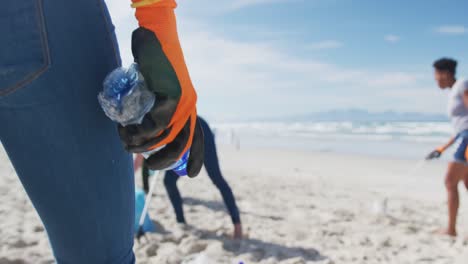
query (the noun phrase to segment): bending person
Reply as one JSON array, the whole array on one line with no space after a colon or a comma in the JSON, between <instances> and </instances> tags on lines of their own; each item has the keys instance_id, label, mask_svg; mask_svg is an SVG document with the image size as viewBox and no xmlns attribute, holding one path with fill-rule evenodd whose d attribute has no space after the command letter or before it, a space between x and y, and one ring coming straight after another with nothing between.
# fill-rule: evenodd
<instances>
[{"instance_id":1,"label":"bending person","mask_svg":"<svg viewBox=\"0 0 468 264\"><path fill-rule=\"evenodd\" d=\"M204 161L204 165L208 175L215 186L219 189L232 220L234 227L234 238L240 239L242 236L242 229L238 207L237 207L234 196L230 187L224 178L221 172L218 159L214 135L207 122L199 116L198 121L203 129L204 133L205 150ZM164 178L164 184L175 212L177 222L182 223L186 223L186 222L183 210L183 201L177 186L177 182L180 177L172 171L166 171ZM148 192L149 188L148 179L151 173L148 167L143 160L141 155L135 159L135 168L138 168L141 163L142 167L143 184L145 192Z\"/></svg>"}]
</instances>

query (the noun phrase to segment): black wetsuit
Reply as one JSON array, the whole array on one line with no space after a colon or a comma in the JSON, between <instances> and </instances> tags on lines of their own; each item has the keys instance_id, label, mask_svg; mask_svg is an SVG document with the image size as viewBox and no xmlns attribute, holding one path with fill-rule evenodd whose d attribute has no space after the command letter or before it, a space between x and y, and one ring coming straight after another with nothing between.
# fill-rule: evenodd
<instances>
[{"instance_id":1,"label":"black wetsuit","mask_svg":"<svg viewBox=\"0 0 468 264\"><path fill-rule=\"evenodd\" d=\"M234 196L230 187L222 175L219 165L217 154L215 141L213 133L206 121L199 117L197 117L204 131L205 149L204 165L208 175L215 186L219 189L232 220L234 224L240 223L240 216L238 208L236 204ZM182 199L179 191L177 187L177 182L180 177L172 171L167 171L164 178L164 184L174 209L178 223L185 223L185 220L182 203ZM143 164L143 183L145 192L148 192L149 187L148 180L150 173L144 162Z\"/></svg>"}]
</instances>

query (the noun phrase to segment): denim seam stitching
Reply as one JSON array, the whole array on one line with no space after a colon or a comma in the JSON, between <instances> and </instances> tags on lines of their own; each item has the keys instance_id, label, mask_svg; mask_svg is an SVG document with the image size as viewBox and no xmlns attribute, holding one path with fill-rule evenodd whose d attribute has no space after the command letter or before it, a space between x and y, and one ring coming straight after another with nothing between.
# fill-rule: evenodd
<instances>
[{"instance_id":1,"label":"denim seam stitching","mask_svg":"<svg viewBox=\"0 0 468 264\"><path fill-rule=\"evenodd\" d=\"M115 61L117 65L121 65L120 53L117 52L117 49L115 41L113 39L112 33L110 29L110 20L109 22L110 17L106 16L106 13L104 9L103 2L102 0L97 0L99 4L101 11L101 15L105 21L107 34L108 40L109 41L111 42Z\"/></svg>"},{"instance_id":2,"label":"denim seam stitching","mask_svg":"<svg viewBox=\"0 0 468 264\"><path fill-rule=\"evenodd\" d=\"M19 89L29 84L35 80L48 70L50 66L51 62L49 47L47 36L47 32L45 26L45 21L43 9L43 0L36 0L37 6L37 13L38 17L37 20L41 38L41 45L43 57L43 63L41 67L37 70L27 75L21 80L16 83L16 84L1 91L0 92L0 96L4 96L14 92Z\"/></svg>"}]
</instances>

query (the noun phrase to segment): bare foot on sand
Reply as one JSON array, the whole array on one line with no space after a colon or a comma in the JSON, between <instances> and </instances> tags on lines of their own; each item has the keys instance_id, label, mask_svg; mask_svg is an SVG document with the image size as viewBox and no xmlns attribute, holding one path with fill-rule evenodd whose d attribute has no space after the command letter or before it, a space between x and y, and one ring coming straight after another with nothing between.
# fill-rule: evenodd
<instances>
[{"instance_id":1,"label":"bare foot on sand","mask_svg":"<svg viewBox=\"0 0 468 264\"><path fill-rule=\"evenodd\" d=\"M457 235L456 231L454 230L449 230L445 228L437 230L436 230L432 233L438 235L445 235L453 237L456 237Z\"/></svg>"},{"instance_id":2,"label":"bare foot on sand","mask_svg":"<svg viewBox=\"0 0 468 264\"><path fill-rule=\"evenodd\" d=\"M236 239L240 239L238 240L242 239L243 236L242 231L242 227L240 223L239 224L235 224L234 227L234 231L233 238Z\"/></svg>"}]
</instances>

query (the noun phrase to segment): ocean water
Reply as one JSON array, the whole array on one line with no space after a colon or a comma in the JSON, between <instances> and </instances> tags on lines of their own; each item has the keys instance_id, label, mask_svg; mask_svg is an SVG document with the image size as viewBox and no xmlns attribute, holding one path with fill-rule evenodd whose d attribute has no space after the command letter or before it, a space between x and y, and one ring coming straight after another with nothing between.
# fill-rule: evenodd
<instances>
[{"instance_id":1,"label":"ocean water","mask_svg":"<svg viewBox=\"0 0 468 264\"><path fill-rule=\"evenodd\" d=\"M453 134L450 123L446 122L288 122L246 122L242 123L214 123L213 127L217 136L217 140L222 144L234 144L239 146L280 148L307 151L365 155L394 158L411 159L422 159L429 152L447 141ZM455 147L445 155L445 160L451 157Z\"/></svg>"}]
</instances>

